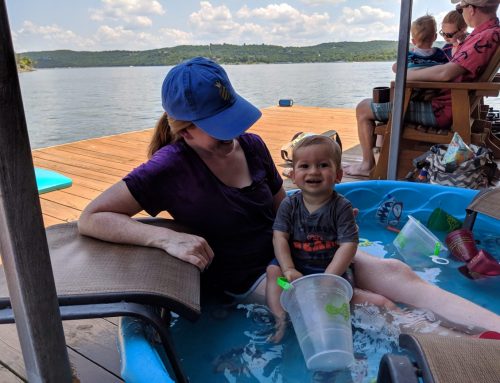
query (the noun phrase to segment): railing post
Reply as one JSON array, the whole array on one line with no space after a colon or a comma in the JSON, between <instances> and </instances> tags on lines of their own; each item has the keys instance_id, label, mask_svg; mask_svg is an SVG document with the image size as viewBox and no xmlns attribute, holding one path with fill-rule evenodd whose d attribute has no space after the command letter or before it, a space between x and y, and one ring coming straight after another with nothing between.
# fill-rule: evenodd
<instances>
[{"instance_id":1,"label":"railing post","mask_svg":"<svg viewBox=\"0 0 500 383\"><path fill-rule=\"evenodd\" d=\"M397 68L395 80L395 87L393 104L392 109L392 126L390 138L390 147L389 151L387 179L394 180L397 178L398 163L398 156L400 148L400 143L401 133L404 121L404 113L403 109L407 69L408 54L410 31L412 12L412 0L401 0L399 37L397 57Z\"/></svg>"},{"instance_id":2,"label":"railing post","mask_svg":"<svg viewBox=\"0 0 500 383\"><path fill-rule=\"evenodd\" d=\"M28 382L71 382L71 373L57 299L56 292L35 178L15 59L5 1L0 0L0 249L27 374Z\"/></svg>"}]
</instances>

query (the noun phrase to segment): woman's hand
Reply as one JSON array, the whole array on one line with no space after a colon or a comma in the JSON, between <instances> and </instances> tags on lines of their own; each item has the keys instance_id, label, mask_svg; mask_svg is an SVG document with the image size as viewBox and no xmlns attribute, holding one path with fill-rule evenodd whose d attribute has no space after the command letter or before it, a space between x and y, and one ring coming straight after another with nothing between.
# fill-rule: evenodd
<instances>
[{"instance_id":1,"label":"woman's hand","mask_svg":"<svg viewBox=\"0 0 500 383\"><path fill-rule=\"evenodd\" d=\"M200 269L200 271L204 271L210 264L214 256L213 251L205 239L195 235L172 231L166 239L160 240L157 246L171 255L194 265Z\"/></svg>"},{"instance_id":2,"label":"woman's hand","mask_svg":"<svg viewBox=\"0 0 500 383\"><path fill-rule=\"evenodd\" d=\"M80 233L86 235L110 242L146 246L160 248L171 255L196 266L202 271L207 268L213 259L214 253L204 238L195 235L179 232L168 228L149 225L136 221L130 217L140 212L142 208L132 195L124 182L120 181L105 191L88 205L82 213L78 225Z\"/></svg>"}]
</instances>

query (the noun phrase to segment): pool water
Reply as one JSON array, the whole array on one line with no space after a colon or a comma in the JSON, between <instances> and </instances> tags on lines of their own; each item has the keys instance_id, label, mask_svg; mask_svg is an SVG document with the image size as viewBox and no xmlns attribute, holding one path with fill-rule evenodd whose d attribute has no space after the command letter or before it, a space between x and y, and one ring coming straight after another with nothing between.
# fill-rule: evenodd
<instances>
[{"instance_id":1,"label":"pool water","mask_svg":"<svg viewBox=\"0 0 500 383\"><path fill-rule=\"evenodd\" d=\"M399 353L397 344L399 335L405 327L421 332L445 333L432 313L421 310L403 308L397 312L388 312L372 305L361 305L353 307L352 318L355 363L349 370L337 372L314 372L308 371L291 324L284 338L279 344L268 343L267 338L273 331L273 318L265 306L252 304L228 306L213 304L204 308L203 315L195 324L177 317L172 326L172 335L183 366L189 377L191 383L238 383L271 382L275 383L364 382L373 382L376 377L381 357L387 352ZM445 252L440 255L449 264L437 264L428 255L404 260L424 279L500 314L500 284L498 278L471 280L462 275L457 269L462 263L454 260ZM381 258L401 258L392 244L396 234L373 220L372 215L363 217L360 213L360 249ZM500 234L483 228L481 234L476 236L478 247L486 250L500 260ZM443 241L446 233L434 232Z\"/></svg>"}]
</instances>

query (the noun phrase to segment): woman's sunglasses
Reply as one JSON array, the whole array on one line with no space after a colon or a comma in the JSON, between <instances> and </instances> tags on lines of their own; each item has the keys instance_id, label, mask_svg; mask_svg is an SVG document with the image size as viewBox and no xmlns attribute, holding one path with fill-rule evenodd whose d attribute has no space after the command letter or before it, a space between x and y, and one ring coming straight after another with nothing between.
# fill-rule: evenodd
<instances>
[{"instance_id":1,"label":"woman's sunglasses","mask_svg":"<svg viewBox=\"0 0 500 383\"><path fill-rule=\"evenodd\" d=\"M456 31L452 33L448 33L444 32L441 30L440 29L439 34L443 37L448 38L450 39L454 37L459 31L459 30Z\"/></svg>"}]
</instances>

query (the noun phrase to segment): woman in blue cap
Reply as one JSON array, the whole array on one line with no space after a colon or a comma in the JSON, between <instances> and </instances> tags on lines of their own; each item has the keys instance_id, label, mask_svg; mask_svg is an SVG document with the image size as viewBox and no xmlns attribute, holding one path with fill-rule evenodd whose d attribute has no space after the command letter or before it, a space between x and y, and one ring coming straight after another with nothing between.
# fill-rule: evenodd
<instances>
[{"instance_id":1,"label":"woman in blue cap","mask_svg":"<svg viewBox=\"0 0 500 383\"><path fill-rule=\"evenodd\" d=\"M244 132L261 117L261 112L235 92L223 68L209 59L198 57L177 65L167 74L162 87L162 102L165 112L156 127L150 147L149 160L135 169L122 180L104 192L87 206L79 220L79 232L107 241L157 247L178 258L195 265L202 271L203 292L223 291L242 296L252 291L263 297L265 289L265 268L273 257L272 226L276 210L285 195L281 178L263 141L256 135ZM423 281L403 263L392 259L379 259L359 251L355 257L355 302L369 302L390 306L390 300L428 309L458 324L500 331L500 317L468 301ZM130 218L143 210L154 216L165 210L179 223L192 229L197 235L143 224Z\"/></svg>"}]
</instances>

